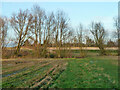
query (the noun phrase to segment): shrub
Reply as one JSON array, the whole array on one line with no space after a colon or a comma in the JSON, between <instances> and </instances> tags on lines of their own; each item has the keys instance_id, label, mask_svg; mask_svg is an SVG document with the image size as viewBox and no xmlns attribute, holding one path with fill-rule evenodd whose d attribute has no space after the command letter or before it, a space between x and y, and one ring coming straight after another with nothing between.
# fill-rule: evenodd
<instances>
[{"instance_id":1,"label":"shrub","mask_svg":"<svg viewBox=\"0 0 120 90\"><path fill-rule=\"evenodd\" d=\"M57 56L55 54L51 53L50 56L50 58L55 58Z\"/></svg>"}]
</instances>

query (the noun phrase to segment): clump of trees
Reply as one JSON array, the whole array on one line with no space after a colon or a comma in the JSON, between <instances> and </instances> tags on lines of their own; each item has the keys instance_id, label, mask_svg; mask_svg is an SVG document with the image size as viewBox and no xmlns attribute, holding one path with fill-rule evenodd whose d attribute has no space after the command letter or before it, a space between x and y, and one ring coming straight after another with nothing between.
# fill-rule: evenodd
<instances>
[{"instance_id":1,"label":"clump of trees","mask_svg":"<svg viewBox=\"0 0 120 90\"><path fill-rule=\"evenodd\" d=\"M4 48L6 44L6 40L8 32L8 26L13 28L12 29L14 30L15 34L15 41L17 44L15 53L18 57L19 56L21 49L21 47L26 46L24 45L30 46L34 49L35 55L35 57L48 57L52 56L53 57L53 54L56 54L56 57L60 58L63 57L72 57L71 53L72 55L71 47L79 47L81 56L85 54L84 50L83 52L83 47L88 47L95 46L99 47L100 51L102 55L106 55L105 46L105 41L106 31L103 26L100 22L92 22L91 28L86 32L88 32L90 31L94 38L94 40L90 38L91 36L83 34L85 33L85 29L84 29L82 24L80 24L76 31L71 26L69 17L64 13L66 12L60 11L60 10L54 13L54 12L49 13L45 12L45 10L36 5L35 4L31 10L19 10L19 12L12 15L10 19L8 21L7 18L0 18L0 28L1 40L2 48ZM48 47L56 47L56 52L52 52L49 49L48 51ZM114 46L113 41L109 41L108 44L109 47L111 43L112 46ZM117 24L116 22L116 26L117 28ZM83 42L83 38L85 42Z\"/></svg>"},{"instance_id":2,"label":"clump of trees","mask_svg":"<svg viewBox=\"0 0 120 90\"><path fill-rule=\"evenodd\" d=\"M29 40L33 41L33 43L37 58L38 57L46 57L47 54L49 57L49 54L47 50L47 46L48 48L50 44L54 44L57 49L56 54L57 52L57 57L61 57L61 47L63 47L63 42L66 43L68 39L67 37L71 38L70 37L71 33L70 35L69 24L69 19L63 11L58 11L55 13L50 13L47 15L46 16L46 12L38 6L35 5L31 10L26 10L24 11L20 10L19 13L15 14L13 14L10 20L10 24L11 26L14 30L16 34L17 48L15 53L17 54L15 55L19 55L21 47L25 44L26 40L28 42Z\"/></svg>"}]
</instances>

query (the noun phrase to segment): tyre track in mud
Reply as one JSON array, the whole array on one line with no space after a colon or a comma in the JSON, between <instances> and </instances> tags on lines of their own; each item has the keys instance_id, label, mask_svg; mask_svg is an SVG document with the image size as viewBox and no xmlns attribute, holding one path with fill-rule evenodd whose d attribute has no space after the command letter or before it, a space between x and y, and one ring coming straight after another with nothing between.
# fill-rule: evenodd
<instances>
[{"instance_id":1,"label":"tyre track in mud","mask_svg":"<svg viewBox=\"0 0 120 90\"><path fill-rule=\"evenodd\" d=\"M11 75L13 77L12 80L10 76L9 79L6 79L9 80L8 82L7 81L5 81L6 83L3 84L9 84L9 83L14 83L17 82L20 78L21 80L24 79L24 77L26 77L27 75L30 75L30 73L34 73L39 70L42 69L42 67L44 67L49 65L55 61L52 61L46 64L44 64L39 67L38 67L38 69L35 70L32 70L30 72L27 72L23 74L22 72L19 76L15 76L15 77L13 77L14 75ZM18 80L15 79L18 79ZM10 80L11 79L11 80ZM15 81L14 80L15 80Z\"/></svg>"},{"instance_id":2,"label":"tyre track in mud","mask_svg":"<svg viewBox=\"0 0 120 90\"><path fill-rule=\"evenodd\" d=\"M53 85L55 80L59 77L66 68L66 64L67 66L66 62L65 64L61 63L59 64L58 62L58 64L49 69L47 73L46 72L45 76L38 80L35 84L30 87L31 88L48 88ZM62 66L62 64L63 64L63 65ZM57 70L58 70L58 71L57 72Z\"/></svg>"}]
</instances>

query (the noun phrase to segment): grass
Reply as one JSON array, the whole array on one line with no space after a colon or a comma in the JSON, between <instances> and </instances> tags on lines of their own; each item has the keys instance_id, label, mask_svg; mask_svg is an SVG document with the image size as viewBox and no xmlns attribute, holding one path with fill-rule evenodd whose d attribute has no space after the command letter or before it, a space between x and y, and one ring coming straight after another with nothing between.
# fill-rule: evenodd
<instances>
[{"instance_id":1,"label":"grass","mask_svg":"<svg viewBox=\"0 0 120 90\"><path fill-rule=\"evenodd\" d=\"M101 57L97 58L88 58L80 59L76 59L69 61L66 71L63 72L63 74L61 74L61 76L57 79L52 87L53 89L53 87L60 88L117 88L118 86L118 77L117 79L118 72L117 65L112 64L111 62L115 62L110 60L105 59L101 59Z\"/></svg>"},{"instance_id":2,"label":"grass","mask_svg":"<svg viewBox=\"0 0 120 90\"><path fill-rule=\"evenodd\" d=\"M87 51L87 57L83 58L70 58L56 59L42 59L44 60L38 59L28 59L18 60L2 61L3 65L3 76L6 75L10 74L11 75L2 78L2 87L5 88L15 87L20 88L27 88L31 87L40 88L47 88L45 87L52 88L117 88L118 86L118 57L116 56L100 56L98 55L99 51L97 50L91 50ZM79 55L80 51L74 50L71 52L75 54L75 55ZM118 53L115 51L111 51L113 54ZM14 73L16 74L11 74Z\"/></svg>"}]
</instances>

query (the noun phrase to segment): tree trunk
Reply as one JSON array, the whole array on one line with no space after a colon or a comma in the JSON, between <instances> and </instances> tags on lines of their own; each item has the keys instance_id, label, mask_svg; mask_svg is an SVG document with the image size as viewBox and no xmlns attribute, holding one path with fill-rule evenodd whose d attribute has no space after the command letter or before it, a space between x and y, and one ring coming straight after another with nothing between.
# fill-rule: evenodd
<instances>
[{"instance_id":1,"label":"tree trunk","mask_svg":"<svg viewBox=\"0 0 120 90\"><path fill-rule=\"evenodd\" d=\"M20 51L20 43L18 43L17 50L16 51L17 56L18 55Z\"/></svg>"},{"instance_id":2,"label":"tree trunk","mask_svg":"<svg viewBox=\"0 0 120 90\"><path fill-rule=\"evenodd\" d=\"M20 37L17 48L16 53L17 56L19 54L21 45L20 46L21 38L22 37Z\"/></svg>"},{"instance_id":3,"label":"tree trunk","mask_svg":"<svg viewBox=\"0 0 120 90\"><path fill-rule=\"evenodd\" d=\"M100 51L101 55L106 55L106 52L103 46L99 46Z\"/></svg>"}]
</instances>

